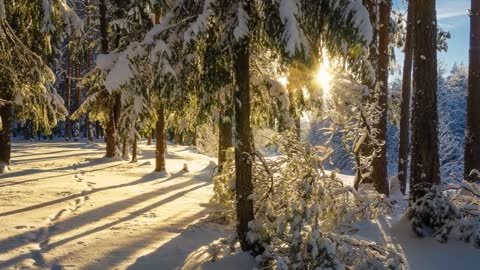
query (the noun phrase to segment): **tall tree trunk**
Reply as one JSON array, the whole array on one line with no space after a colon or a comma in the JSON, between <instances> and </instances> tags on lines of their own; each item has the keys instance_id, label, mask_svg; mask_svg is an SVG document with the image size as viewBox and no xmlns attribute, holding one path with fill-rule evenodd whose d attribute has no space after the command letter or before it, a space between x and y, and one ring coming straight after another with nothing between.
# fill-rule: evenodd
<instances>
[{"instance_id":1,"label":"tall tree trunk","mask_svg":"<svg viewBox=\"0 0 480 270\"><path fill-rule=\"evenodd\" d=\"M132 157L131 162L137 162L137 158L138 146L137 138L135 135L132 145Z\"/></svg>"},{"instance_id":2,"label":"tall tree trunk","mask_svg":"<svg viewBox=\"0 0 480 270\"><path fill-rule=\"evenodd\" d=\"M87 73L91 71L92 67L92 53L89 47L91 41L88 35L87 38L87 45L85 58L86 64L86 69ZM93 124L90 119L89 114L87 111L86 116L86 126L87 124L86 133L86 138L87 136L89 142L94 142L95 139L93 135ZM86 13L86 28L87 30L90 26L90 13L88 10L90 4L89 0L85 0L85 4L87 8Z\"/></svg>"},{"instance_id":3,"label":"tall tree trunk","mask_svg":"<svg viewBox=\"0 0 480 270\"><path fill-rule=\"evenodd\" d=\"M95 121L95 131L97 139L101 139L99 138L103 137L103 131L101 126L99 122L100 121Z\"/></svg>"},{"instance_id":4,"label":"tall tree trunk","mask_svg":"<svg viewBox=\"0 0 480 270\"><path fill-rule=\"evenodd\" d=\"M130 159L129 154L129 140L128 136L125 136L122 142L122 157L125 161L126 160Z\"/></svg>"},{"instance_id":5,"label":"tall tree trunk","mask_svg":"<svg viewBox=\"0 0 480 270\"><path fill-rule=\"evenodd\" d=\"M480 171L480 1L476 0L472 0L471 3L470 28L470 41L469 64L468 89L467 108L467 124L465 141L464 164L464 176L466 180L480 182L480 174L476 173L469 174L474 170Z\"/></svg>"},{"instance_id":6,"label":"tall tree trunk","mask_svg":"<svg viewBox=\"0 0 480 270\"><path fill-rule=\"evenodd\" d=\"M413 201L424 195L423 189L419 186L427 187L440 182L438 144L438 133L437 129L438 123L437 100L437 57L436 36L437 32L436 19L435 0L423 0L419 1L413 1L415 12L414 53L413 92L412 126L411 145L411 165L410 189L412 192Z\"/></svg>"},{"instance_id":7,"label":"tall tree trunk","mask_svg":"<svg viewBox=\"0 0 480 270\"><path fill-rule=\"evenodd\" d=\"M197 129L198 128L194 127L192 133L192 141L191 145L196 147L197 145Z\"/></svg>"},{"instance_id":8,"label":"tall tree trunk","mask_svg":"<svg viewBox=\"0 0 480 270\"><path fill-rule=\"evenodd\" d=\"M147 145L152 145L152 142L153 130L151 131L149 131L147 135Z\"/></svg>"},{"instance_id":9,"label":"tall tree trunk","mask_svg":"<svg viewBox=\"0 0 480 270\"><path fill-rule=\"evenodd\" d=\"M232 139L233 139L232 135L233 107L233 102L231 98L228 98L226 104L227 107L224 113L225 119L220 116L219 123L219 132L218 155L218 173L221 173L223 170L223 165L226 160L226 152L229 148L233 147Z\"/></svg>"},{"instance_id":10,"label":"tall tree trunk","mask_svg":"<svg viewBox=\"0 0 480 270\"><path fill-rule=\"evenodd\" d=\"M183 143L183 132L181 132L175 131L174 134L174 143L180 145L184 144Z\"/></svg>"},{"instance_id":11,"label":"tall tree trunk","mask_svg":"<svg viewBox=\"0 0 480 270\"><path fill-rule=\"evenodd\" d=\"M65 141L69 141L71 137L71 122L70 118L71 106L71 83L72 69L71 65L72 65L70 58L71 58L71 53L69 49L68 48L66 64L67 68L66 73L66 107L68 114L66 117L65 130Z\"/></svg>"},{"instance_id":12,"label":"tall tree trunk","mask_svg":"<svg viewBox=\"0 0 480 270\"><path fill-rule=\"evenodd\" d=\"M236 86L234 91L235 125L235 154L236 198L237 232L240 244L243 251L252 251L256 253L260 252L256 243L252 243L247 239L248 225L254 218L253 202L250 196L253 194L252 171L252 145L253 143L250 122L250 107L249 66L249 54L250 38L246 36L239 41L237 41L234 47L234 73ZM250 1L238 2L244 5L244 9L249 15L251 12Z\"/></svg>"},{"instance_id":13,"label":"tall tree trunk","mask_svg":"<svg viewBox=\"0 0 480 270\"><path fill-rule=\"evenodd\" d=\"M81 98L79 85L76 81L75 86L75 107L74 111L76 111L79 107ZM81 118L79 117L74 127L74 142L78 142L80 136L81 124L80 126L81 120ZM81 76L81 66L78 62L75 65L75 78L80 78Z\"/></svg>"},{"instance_id":14,"label":"tall tree trunk","mask_svg":"<svg viewBox=\"0 0 480 270\"><path fill-rule=\"evenodd\" d=\"M112 97L111 107L108 116L106 131L106 157L110 158L116 156L117 154L116 128L115 123L115 105L116 101L115 97ZM109 50L108 37L108 32L107 11L106 0L99 0L100 25L101 49L102 54L107 54Z\"/></svg>"},{"instance_id":15,"label":"tall tree trunk","mask_svg":"<svg viewBox=\"0 0 480 270\"><path fill-rule=\"evenodd\" d=\"M156 142L155 165L155 172L161 172L166 171L165 153L166 149L166 140L165 117L165 110L163 105L160 105L157 110L157 115L158 119L156 125Z\"/></svg>"},{"instance_id":16,"label":"tall tree trunk","mask_svg":"<svg viewBox=\"0 0 480 270\"><path fill-rule=\"evenodd\" d=\"M408 2L407 28L406 41L405 39L404 52L405 56L404 60L403 71L401 107L400 128L399 156L398 165L398 177L402 193L405 195L407 179L408 158L409 138L410 110L411 88L411 82L413 58L413 41L415 25L415 12L412 0Z\"/></svg>"},{"instance_id":17,"label":"tall tree trunk","mask_svg":"<svg viewBox=\"0 0 480 270\"><path fill-rule=\"evenodd\" d=\"M11 153L11 138L10 131L11 133L12 115L12 103L7 103L0 107L0 119L2 124L0 130L0 173L2 173L5 168L10 165ZM8 101L11 99L7 99Z\"/></svg>"},{"instance_id":18,"label":"tall tree trunk","mask_svg":"<svg viewBox=\"0 0 480 270\"><path fill-rule=\"evenodd\" d=\"M387 174L386 140L387 128L387 107L388 85L388 78L389 74L388 70L389 64L389 22L391 6L391 0L383 0L379 5L379 21L378 36L379 40L378 47L377 78L376 95L377 93L377 107L379 111L379 121L373 126L377 131L375 138L376 138L377 142L374 146L375 149L372 161L372 176L375 189L379 192L386 194L389 192Z\"/></svg>"},{"instance_id":19,"label":"tall tree trunk","mask_svg":"<svg viewBox=\"0 0 480 270\"><path fill-rule=\"evenodd\" d=\"M116 135L115 118L114 110L112 108L109 112L106 130L106 157L111 158L117 156L117 149L116 151L117 146L116 139L117 133Z\"/></svg>"}]
</instances>

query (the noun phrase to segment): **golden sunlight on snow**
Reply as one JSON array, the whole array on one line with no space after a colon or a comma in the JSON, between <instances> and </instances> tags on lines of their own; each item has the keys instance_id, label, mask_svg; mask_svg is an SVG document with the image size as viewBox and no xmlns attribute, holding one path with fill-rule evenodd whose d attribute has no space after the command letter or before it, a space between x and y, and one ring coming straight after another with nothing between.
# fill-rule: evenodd
<instances>
[{"instance_id":1,"label":"golden sunlight on snow","mask_svg":"<svg viewBox=\"0 0 480 270\"><path fill-rule=\"evenodd\" d=\"M325 99L327 96L328 98L331 87L331 83L333 76L330 71L328 60L322 62L318 71L317 70L316 78L315 76L317 82L321 87L323 91L323 95Z\"/></svg>"}]
</instances>

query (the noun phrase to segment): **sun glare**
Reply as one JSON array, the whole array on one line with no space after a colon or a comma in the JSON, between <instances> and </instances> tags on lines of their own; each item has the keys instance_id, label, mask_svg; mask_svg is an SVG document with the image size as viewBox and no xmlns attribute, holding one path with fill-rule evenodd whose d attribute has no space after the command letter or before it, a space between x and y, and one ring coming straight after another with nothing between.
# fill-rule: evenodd
<instances>
[{"instance_id":1,"label":"sun glare","mask_svg":"<svg viewBox=\"0 0 480 270\"><path fill-rule=\"evenodd\" d=\"M323 91L324 95L327 95L328 97L331 87L332 74L329 72L328 67L327 65L323 64L321 64L319 69L316 75L316 80L319 85L320 85Z\"/></svg>"}]
</instances>

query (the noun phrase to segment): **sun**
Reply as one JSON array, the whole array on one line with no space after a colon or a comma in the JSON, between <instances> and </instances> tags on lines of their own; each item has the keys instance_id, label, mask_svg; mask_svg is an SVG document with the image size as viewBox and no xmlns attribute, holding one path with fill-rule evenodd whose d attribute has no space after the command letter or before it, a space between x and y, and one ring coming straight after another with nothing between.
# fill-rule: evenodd
<instances>
[{"instance_id":1,"label":"sun","mask_svg":"<svg viewBox=\"0 0 480 270\"><path fill-rule=\"evenodd\" d=\"M323 64L321 64L319 69L316 74L316 78L315 76L316 81L322 89L324 93L324 95L328 95L330 91L331 87L331 82L333 77L331 73L330 73L327 65Z\"/></svg>"}]
</instances>

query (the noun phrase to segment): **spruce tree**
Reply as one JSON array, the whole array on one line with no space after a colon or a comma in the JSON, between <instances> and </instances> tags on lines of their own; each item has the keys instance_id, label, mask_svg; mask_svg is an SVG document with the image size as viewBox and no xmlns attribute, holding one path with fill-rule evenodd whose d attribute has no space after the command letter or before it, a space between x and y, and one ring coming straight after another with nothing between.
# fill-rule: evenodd
<instances>
[{"instance_id":1,"label":"spruce tree","mask_svg":"<svg viewBox=\"0 0 480 270\"><path fill-rule=\"evenodd\" d=\"M408 152L410 137L409 138L410 132L409 133L410 125L410 109L411 89L412 75L413 53L413 37L415 26L415 11L413 2L414 0L409 0L408 3L406 37L404 47L404 55L402 87L400 122L400 133L398 171L398 176L401 190L404 194L406 190L408 159Z\"/></svg>"},{"instance_id":2,"label":"spruce tree","mask_svg":"<svg viewBox=\"0 0 480 270\"><path fill-rule=\"evenodd\" d=\"M438 184L440 180L438 144L438 134L437 89L437 30L436 19L435 0L423 0L421 1L414 1L415 17L416 22L414 36L414 58L413 89L411 149L411 165L410 188L413 200L417 200L424 195L425 189L434 184Z\"/></svg>"},{"instance_id":3,"label":"spruce tree","mask_svg":"<svg viewBox=\"0 0 480 270\"><path fill-rule=\"evenodd\" d=\"M467 109L467 125L465 137L464 168L464 178L470 181L480 182L480 105L479 107L480 101L480 1L471 0L470 21L470 50L469 63L468 86Z\"/></svg>"}]
</instances>

